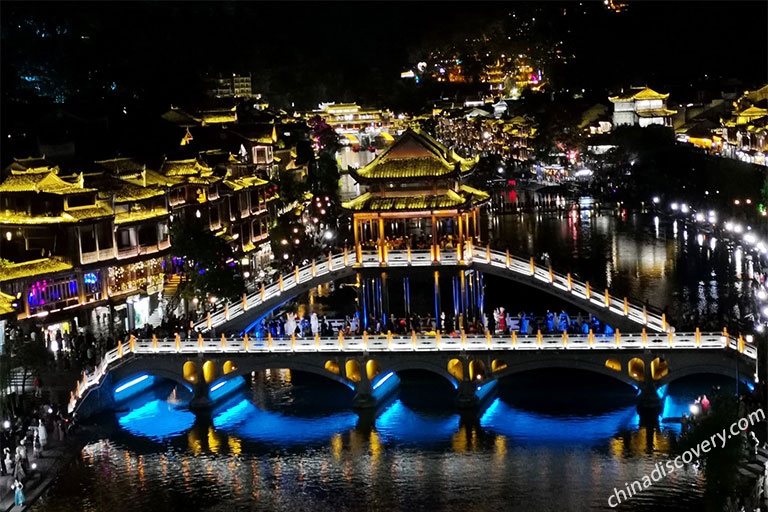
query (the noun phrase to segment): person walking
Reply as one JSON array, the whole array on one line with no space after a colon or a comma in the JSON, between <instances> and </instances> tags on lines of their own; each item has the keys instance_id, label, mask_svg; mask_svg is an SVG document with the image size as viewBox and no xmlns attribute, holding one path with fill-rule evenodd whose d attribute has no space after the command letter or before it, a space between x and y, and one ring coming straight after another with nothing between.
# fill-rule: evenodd
<instances>
[{"instance_id":1,"label":"person walking","mask_svg":"<svg viewBox=\"0 0 768 512\"><path fill-rule=\"evenodd\" d=\"M34 430L33 445L33 457L36 459L42 458L42 447L40 439L38 430L36 429Z\"/></svg>"}]
</instances>

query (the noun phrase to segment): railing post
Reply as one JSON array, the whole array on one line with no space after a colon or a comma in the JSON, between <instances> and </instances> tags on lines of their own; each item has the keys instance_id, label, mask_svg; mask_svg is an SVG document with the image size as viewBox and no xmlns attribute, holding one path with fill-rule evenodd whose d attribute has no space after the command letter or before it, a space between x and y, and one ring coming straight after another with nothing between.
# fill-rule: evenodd
<instances>
[{"instance_id":1,"label":"railing post","mask_svg":"<svg viewBox=\"0 0 768 512\"><path fill-rule=\"evenodd\" d=\"M585 286L585 293L586 297L588 300L591 299L591 290L590 286L589 281L586 281Z\"/></svg>"},{"instance_id":2,"label":"railing post","mask_svg":"<svg viewBox=\"0 0 768 512\"><path fill-rule=\"evenodd\" d=\"M320 342L319 337L319 333L316 332L314 335L314 338L316 346L319 347Z\"/></svg>"},{"instance_id":3,"label":"railing post","mask_svg":"<svg viewBox=\"0 0 768 512\"><path fill-rule=\"evenodd\" d=\"M534 276L535 274L535 262L533 257L531 257L530 260L530 268L531 276Z\"/></svg>"},{"instance_id":4,"label":"railing post","mask_svg":"<svg viewBox=\"0 0 768 512\"><path fill-rule=\"evenodd\" d=\"M564 330L562 334L564 335L562 337L563 341L563 345L567 347L568 337L567 331Z\"/></svg>"},{"instance_id":5,"label":"railing post","mask_svg":"<svg viewBox=\"0 0 768 512\"><path fill-rule=\"evenodd\" d=\"M348 250L346 246L345 246L343 250L343 258L344 266L349 266L348 257Z\"/></svg>"},{"instance_id":6,"label":"railing post","mask_svg":"<svg viewBox=\"0 0 768 512\"><path fill-rule=\"evenodd\" d=\"M202 333L199 333L198 335L198 339L199 351L202 352L203 350L204 339L203 338Z\"/></svg>"},{"instance_id":7,"label":"railing post","mask_svg":"<svg viewBox=\"0 0 768 512\"><path fill-rule=\"evenodd\" d=\"M625 316L628 316L629 314L629 306L627 297L625 297L624 300L624 312Z\"/></svg>"},{"instance_id":8,"label":"railing post","mask_svg":"<svg viewBox=\"0 0 768 512\"><path fill-rule=\"evenodd\" d=\"M294 272L294 276L295 284L298 285L299 283L299 267L297 266L295 266Z\"/></svg>"},{"instance_id":9,"label":"railing post","mask_svg":"<svg viewBox=\"0 0 768 512\"><path fill-rule=\"evenodd\" d=\"M247 297L245 291L242 296L242 311L245 312L246 312L247 308Z\"/></svg>"},{"instance_id":10,"label":"railing post","mask_svg":"<svg viewBox=\"0 0 768 512\"><path fill-rule=\"evenodd\" d=\"M669 339L669 343L670 347L673 346L674 341L673 337L674 339L673 331L670 329L668 332Z\"/></svg>"},{"instance_id":11,"label":"railing post","mask_svg":"<svg viewBox=\"0 0 768 512\"><path fill-rule=\"evenodd\" d=\"M175 333L175 344L176 352L180 352L180 337L178 333Z\"/></svg>"},{"instance_id":12,"label":"railing post","mask_svg":"<svg viewBox=\"0 0 768 512\"><path fill-rule=\"evenodd\" d=\"M344 337L343 332L342 330L339 330L339 347L342 348L343 348L343 341Z\"/></svg>"},{"instance_id":13,"label":"railing post","mask_svg":"<svg viewBox=\"0 0 768 512\"><path fill-rule=\"evenodd\" d=\"M295 349L295 341L296 343L295 337L295 333L292 333L291 336L291 343L292 349Z\"/></svg>"},{"instance_id":14,"label":"railing post","mask_svg":"<svg viewBox=\"0 0 768 512\"><path fill-rule=\"evenodd\" d=\"M620 330L618 329L616 329L615 334L615 339L617 347L621 346L620 345Z\"/></svg>"},{"instance_id":15,"label":"railing post","mask_svg":"<svg viewBox=\"0 0 768 512\"><path fill-rule=\"evenodd\" d=\"M567 276L567 281L568 291L571 292L573 291L573 286L571 273L568 273Z\"/></svg>"},{"instance_id":16,"label":"railing post","mask_svg":"<svg viewBox=\"0 0 768 512\"><path fill-rule=\"evenodd\" d=\"M223 333L222 332L221 339L221 346L222 350L225 350L226 348L226 335Z\"/></svg>"},{"instance_id":17,"label":"railing post","mask_svg":"<svg viewBox=\"0 0 768 512\"><path fill-rule=\"evenodd\" d=\"M512 330L512 334L511 335L513 347L516 346L517 342L517 338L516 331L514 330Z\"/></svg>"},{"instance_id":18,"label":"railing post","mask_svg":"<svg viewBox=\"0 0 768 512\"><path fill-rule=\"evenodd\" d=\"M506 251L506 268L509 269L510 269L511 265L511 258L510 253L508 248Z\"/></svg>"},{"instance_id":19,"label":"railing post","mask_svg":"<svg viewBox=\"0 0 768 512\"><path fill-rule=\"evenodd\" d=\"M440 252L441 250L439 245L435 245L435 261L436 263L440 263Z\"/></svg>"},{"instance_id":20,"label":"railing post","mask_svg":"<svg viewBox=\"0 0 768 512\"><path fill-rule=\"evenodd\" d=\"M743 353L745 346L745 342L743 338L743 336L740 332L738 340L738 349L739 353Z\"/></svg>"},{"instance_id":21,"label":"railing post","mask_svg":"<svg viewBox=\"0 0 768 512\"><path fill-rule=\"evenodd\" d=\"M229 302L225 303L225 320L229 321L229 310L228 303Z\"/></svg>"},{"instance_id":22,"label":"railing post","mask_svg":"<svg viewBox=\"0 0 768 512\"><path fill-rule=\"evenodd\" d=\"M117 351L118 351L118 355L121 359L123 356L122 342L120 339L118 342Z\"/></svg>"},{"instance_id":23,"label":"railing post","mask_svg":"<svg viewBox=\"0 0 768 512\"><path fill-rule=\"evenodd\" d=\"M158 351L157 341L157 337L156 334L153 334L152 337L153 347L153 351L156 352Z\"/></svg>"},{"instance_id":24,"label":"railing post","mask_svg":"<svg viewBox=\"0 0 768 512\"><path fill-rule=\"evenodd\" d=\"M610 307L610 296L609 291L606 287L605 292L605 307L608 308Z\"/></svg>"},{"instance_id":25,"label":"railing post","mask_svg":"<svg viewBox=\"0 0 768 512\"><path fill-rule=\"evenodd\" d=\"M644 304L643 306L643 310L644 324L647 325L648 323L648 317L647 308Z\"/></svg>"},{"instance_id":26,"label":"railing post","mask_svg":"<svg viewBox=\"0 0 768 512\"><path fill-rule=\"evenodd\" d=\"M662 329L663 331L667 331L666 313L662 313Z\"/></svg>"},{"instance_id":27,"label":"railing post","mask_svg":"<svg viewBox=\"0 0 768 512\"><path fill-rule=\"evenodd\" d=\"M411 248L409 244L407 247L407 263L410 265L412 261Z\"/></svg>"},{"instance_id":28,"label":"railing post","mask_svg":"<svg viewBox=\"0 0 768 512\"><path fill-rule=\"evenodd\" d=\"M316 277L316 265L315 260L313 257L311 264L311 273L312 277Z\"/></svg>"},{"instance_id":29,"label":"railing post","mask_svg":"<svg viewBox=\"0 0 768 512\"><path fill-rule=\"evenodd\" d=\"M491 335L489 330L486 330L486 334L487 344L490 348L491 345Z\"/></svg>"},{"instance_id":30,"label":"railing post","mask_svg":"<svg viewBox=\"0 0 768 512\"><path fill-rule=\"evenodd\" d=\"M590 327L588 334L589 345L592 346L594 345L594 335L592 330Z\"/></svg>"},{"instance_id":31,"label":"railing post","mask_svg":"<svg viewBox=\"0 0 768 512\"><path fill-rule=\"evenodd\" d=\"M333 265L332 254L330 250L328 253L328 269L331 273L333 270Z\"/></svg>"},{"instance_id":32,"label":"railing post","mask_svg":"<svg viewBox=\"0 0 768 512\"><path fill-rule=\"evenodd\" d=\"M696 345L699 346L700 346L701 339L700 338L700 331L699 327L696 327L695 332Z\"/></svg>"},{"instance_id":33,"label":"railing post","mask_svg":"<svg viewBox=\"0 0 768 512\"><path fill-rule=\"evenodd\" d=\"M249 344L248 335L246 332L244 335L243 342L244 340L244 350L247 352L249 348Z\"/></svg>"},{"instance_id":34,"label":"railing post","mask_svg":"<svg viewBox=\"0 0 768 512\"><path fill-rule=\"evenodd\" d=\"M462 328L461 333L461 340L462 346L466 347L466 333Z\"/></svg>"},{"instance_id":35,"label":"railing post","mask_svg":"<svg viewBox=\"0 0 768 512\"><path fill-rule=\"evenodd\" d=\"M554 275L553 270L551 266L549 266L549 281L551 284L554 283Z\"/></svg>"},{"instance_id":36,"label":"railing post","mask_svg":"<svg viewBox=\"0 0 768 512\"><path fill-rule=\"evenodd\" d=\"M368 335L367 330L364 330L362 335L364 346L365 347L367 348L368 342Z\"/></svg>"},{"instance_id":37,"label":"railing post","mask_svg":"<svg viewBox=\"0 0 768 512\"><path fill-rule=\"evenodd\" d=\"M491 262L491 251L489 243L486 247L486 261L489 265Z\"/></svg>"},{"instance_id":38,"label":"railing post","mask_svg":"<svg viewBox=\"0 0 768 512\"><path fill-rule=\"evenodd\" d=\"M436 344L439 349L440 346L440 329L436 330Z\"/></svg>"},{"instance_id":39,"label":"railing post","mask_svg":"<svg viewBox=\"0 0 768 512\"><path fill-rule=\"evenodd\" d=\"M206 313L206 325L208 330L212 329L211 328L211 316L209 311L207 312Z\"/></svg>"},{"instance_id":40,"label":"railing post","mask_svg":"<svg viewBox=\"0 0 768 512\"><path fill-rule=\"evenodd\" d=\"M416 346L416 335L415 330L412 330L412 342L414 349Z\"/></svg>"},{"instance_id":41,"label":"railing post","mask_svg":"<svg viewBox=\"0 0 768 512\"><path fill-rule=\"evenodd\" d=\"M131 352L134 353L135 351L135 337L132 333L129 338L129 347Z\"/></svg>"},{"instance_id":42,"label":"railing post","mask_svg":"<svg viewBox=\"0 0 768 512\"><path fill-rule=\"evenodd\" d=\"M542 336L541 331L539 328L537 331L537 343L540 347L542 344Z\"/></svg>"},{"instance_id":43,"label":"railing post","mask_svg":"<svg viewBox=\"0 0 768 512\"><path fill-rule=\"evenodd\" d=\"M270 350L271 352L273 340L271 333L272 332L268 332L268 350Z\"/></svg>"},{"instance_id":44,"label":"railing post","mask_svg":"<svg viewBox=\"0 0 768 512\"><path fill-rule=\"evenodd\" d=\"M642 329L642 344L645 345L646 345L647 341L647 334L646 329L644 326Z\"/></svg>"},{"instance_id":45,"label":"railing post","mask_svg":"<svg viewBox=\"0 0 768 512\"><path fill-rule=\"evenodd\" d=\"M260 293L261 301L264 302L265 300L265 287L263 282L262 281L260 289Z\"/></svg>"}]
</instances>

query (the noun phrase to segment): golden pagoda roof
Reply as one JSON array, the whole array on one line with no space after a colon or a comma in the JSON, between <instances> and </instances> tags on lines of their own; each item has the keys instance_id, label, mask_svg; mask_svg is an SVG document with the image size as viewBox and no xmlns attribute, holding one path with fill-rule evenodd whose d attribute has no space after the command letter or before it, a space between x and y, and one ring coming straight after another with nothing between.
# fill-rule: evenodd
<instances>
[{"instance_id":1,"label":"golden pagoda roof","mask_svg":"<svg viewBox=\"0 0 768 512\"><path fill-rule=\"evenodd\" d=\"M384 151L371 162L359 170L350 170L351 174L359 181L376 180L396 180L418 178L438 178L467 173L473 169L478 159L464 159L438 142L423 131L409 128Z\"/></svg>"},{"instance_id":2,"label":"golden pagoda roof","mask_svg":"<svg viewBox=\"0 0 768 512\"><path fill-rule=\"evenodd\" d=\"M634 87L631 89L640 90L634 94L627 96L619 96L609 97L609 100L613 102L623 101L642 100L665 99L669 97L669 93L663 94L657 92L653 90L648 87Z\"/></svg>"},{"instance_id":3,"label":"golden pagoda roof","mask_svg":"<svg viewBox=\"0 0 768 512\"><path fill-rule=\"evenodd\" d=\"M97 189L84 188L82 182L82 176L79 177L78 183L73 183L65 181L58 176L58 167L53 170L47 167L43 168L32 168L21 171L12 170L10 175L0 185L0 192L4 193L13 192L27 192L46 193L60 195L65 195L89 192L93 192Z\"/></svg>"},{"instance_id":4,"label":"golden pagoda roof","mask_svg":"<svg viewBox=\"0 0 768 512\"><path fill-rule=\"evenodd\" d=\"M107 170L113 175L117 177L136 177L140 176L142 172L146 170L146 165L130 157L123 157L119 158L96 161L95 164Z\"/></svg>"},{"instance_id":5,"label":"golden pagoda roof","mask_svg":"<svg viewBox=\"0 0 768 512\"><path fill-rule=\"evenodd\" d=\"M55 258L44 258L41 259L6 265L1 268L0 277L0 281L8 281L28 277L33 277L38 275L49 274L61 271L73 269L72 265L63 260Z\"/></svg>"},{"instance_id":6,"label":"golden pagoda roof","mask_svg":"<svg viewBox=\"0 0 768 512\"><path fill-rule=\"evenodd\" d=\"M152 188L140 186L132 183L125 182L112 192L116 203L121 203L135 201L139 201L150 198L164 195L165 191L159 188Z\"/></svg>"},{"instance_id":7,"label":"golden pagoda roof","mask_svg":"<svg viewBox=\"0 0 768 512\"><path fill-rule=\"evenodd\" d=\"M354 211L410 211L421 210L454 209L486 202L491 197L487 193L463 184L458 191L447 190L438 194L428 195L417 193L380 196L367 192L349 201L341 203L343 208Z\"/></svg>"},{"instance_id":8,"label":"golden pagoda roof","mask_svg":"<svg viewBox=\"0 0 768 512\"><path fill-rule=\"evenodd\" d=\"M740 117L745 117L756 118L768 115L768 109L761 108L754 106L750 106L750 107L740 112L736 112L735 114Z\"/></svg>"}]
</instances>

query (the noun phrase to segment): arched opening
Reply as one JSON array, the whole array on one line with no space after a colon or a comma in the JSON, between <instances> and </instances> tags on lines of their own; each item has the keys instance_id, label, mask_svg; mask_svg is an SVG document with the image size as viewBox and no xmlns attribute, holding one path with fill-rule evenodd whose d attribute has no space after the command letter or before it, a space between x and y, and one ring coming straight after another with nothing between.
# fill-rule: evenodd
<instances>
[{"instance_id":1,"label":"arched opening","mask_svg":"<svg viewBox=\"0 0 768 512\"><path fill-rule=\"evenodd\" d=\"M651 373L653 380L659 380L665 376L669 373L668 364L666 360L657 357L651 361Z\"/></svg>"},{"instance_id":2,"label":"arched opening","mask_svg":"<svg viewBox=\"0 0 768 512\"><path fill-rule=\"evenodd\" d=\"M203 364L203 374L205 382L209 384L213 382L216 378L216 368L215 363L209 360Z\"/></svg>"},{"instance_id":3,"label":"arched opening","mask_svg":"<svg viewBox=\"0 0 768 512\"><path fill-rule=\"evenodd\" d=\"M616 371L620 372L622 370L622 366L620 362L616 359L607 359L605 362L605 366L610 369Z\"/></svg>"},{"instance_id":4,"label":"arched opening","mask_svg":"<svg viewBox=\"0 0 768 512\"><path fill-rule=\"evenodd\" d=\"M492 363L492 372L495 373L499 371L503 370L507 368L507 363L502 360L493 360Z\"/></svg>"},{"instance_id":5,"label":"arched opening","mask_svg":"<svg viewBox=\"0 0 768 512\"><path fill-rule=\"evenodd\" d=\"M479 360L472 360L469 366L469 370L470 380L474 381L478 381L482 380L485 376L486 370L485 366L483 362Z\"/></svg>"},{"instance_id":6,"label":"arched opening","mask_svg":"<svg viewBox=\"0 0 768 512\"><path fill-rule=\"evenodd\" d=\"M223 374L225 375L237 370L237 368L235 364L231 361L226 361L223 366Z\"/></svg>"},{"instance_id":7,"label":"arched opening","mask_svg":"<svg viewBox=\"0 0 768 512\"><path fill-rule=\"evenodd\" d=\"M455 378L459 381L462 381L464 373L463 370L463 363L458 359L451 359L448 363L448 367L447 367L449 374Z\"/></svg>"},{"instance_id":8,"label":"arched opening","mask_svg":"<svg viewBox=\"0 0 768 512\"><path fill-rule=\"evenodd\" d=\"M366 362L366 370L367 376L369 381L372 381L377 375L381 373L381 368L380 364L376 361L371 359Z\"/></svg>"},{"instance_id":9,"label":"arched opening","mask_svg":"<svg viewBox=\"0 0 768 512\"><path fill-rule=\"evenodd\" d=\"M187 361L183 366L183 375L185 380L193 384L197 383L199 378L197 365L192 361Z\"/></svg>"},{"instance_id":10,"label":"arched opening","mask_svg":"<svg viewBox=\"0 0 768 512\"><path fill-rule=\"evenodd\" d=\"M353 359L349 359L346 363L345 367L346 375L348 379L354 382L359 382L361 379L361 372L360 365L358 361Z\"/></svg>"},{"instance_id":11,"label":"arched opening","mask_svg":"<svg viewBox=\"0 0 768 512\"><path fill-rule=\"evenodd\" d=\"M337 375L339 374L340 370L339 364L333 361L329 360L327 361L326 361L324 366L326 370Z\"/></svg>"},{"instance_id":12,"label":"arched opening","mask_svg":"<svg viewBox=\"0 0 768 512\"><path fill-rule=\"evenodd\" d=\"M645 367L644 362L638 358L634 358L629 361L628 366L628 372L629 376L635 380L640 382L644 381L645 375Z\"/></svg>"}]
</instances>

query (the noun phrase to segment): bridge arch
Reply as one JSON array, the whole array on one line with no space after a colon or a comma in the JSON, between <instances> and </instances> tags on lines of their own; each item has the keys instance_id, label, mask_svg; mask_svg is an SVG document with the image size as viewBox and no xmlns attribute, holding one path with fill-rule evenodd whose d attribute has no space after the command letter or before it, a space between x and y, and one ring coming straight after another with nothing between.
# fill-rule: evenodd
<instances>
[{"instance_id":1,"label":"bridge arch","mask_svg":"<svg viewBox=\"0 0 768 512\"><path fill-rule=\"evenodd\" d=\"M512 359L508 360L506 366L497 372L488 374L486 380L494 379L499 380L505 377L516 374L531 371L553 369L558 369L581 370L606 376L632 387L638 389L638 382L634 381L625 371L617 371L605 365L605 361L599 360L589 361L591 360L563 358L552 358L544 360L536 360L517 362ZM604 359L609 360L608 356Z\"/></svg>"},{"instance_id":2,"label":"bridge arch","mask_svg":"<svg viewBox=\"0 0 768 512\"><path fill-rule=\"evenodd\" d=\"M448 361L440 358L439 362L435 362L424 360L414 360L410 358L406 360L399 361L394 358L382 363L382 374L392 372L396 373L406 371L424 371L438 375L447 380L456 390L461 381L449 372L448 365ZM465 361L461 362L466 366Z\"/></svg>"}]
</instances>

